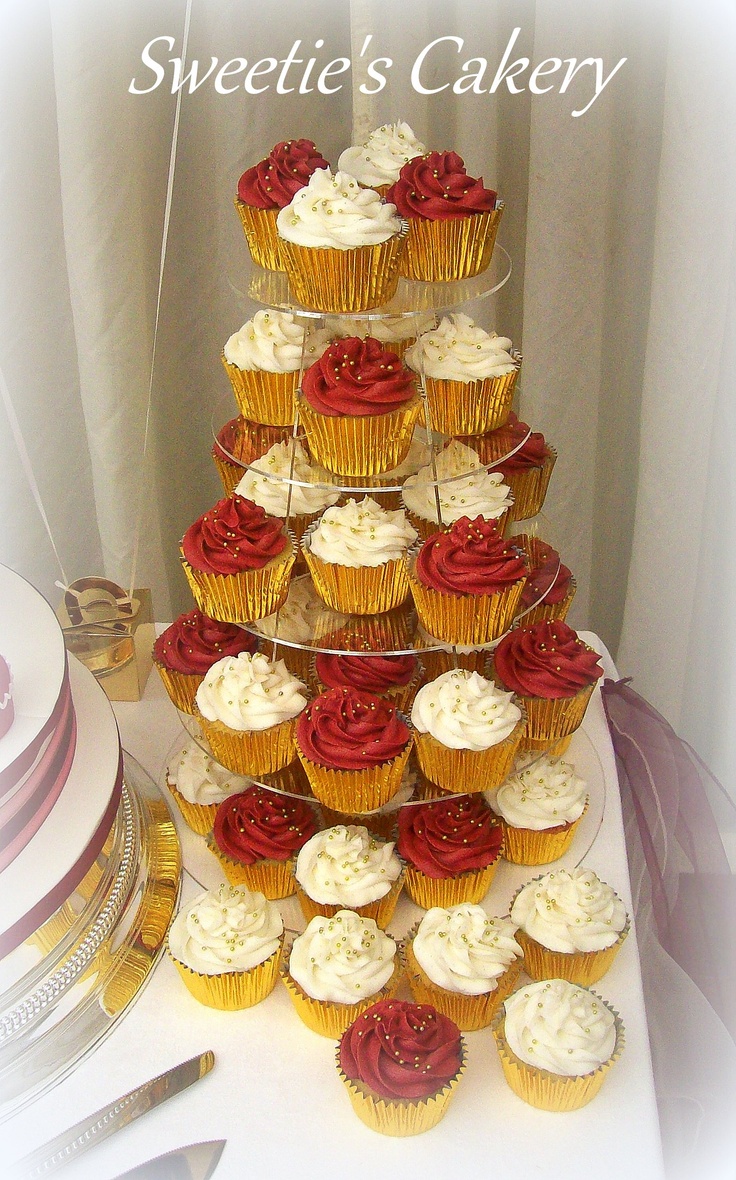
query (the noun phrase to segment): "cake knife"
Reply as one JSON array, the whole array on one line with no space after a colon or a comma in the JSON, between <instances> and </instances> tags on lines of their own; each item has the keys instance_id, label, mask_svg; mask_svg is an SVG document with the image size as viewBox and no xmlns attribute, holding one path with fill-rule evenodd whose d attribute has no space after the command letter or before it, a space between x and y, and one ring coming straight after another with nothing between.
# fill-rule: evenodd
<instances>
[{"instance_id":1,"label":"cake knife","mask_svg":"<svg viewBox=\"0 0 736 1180\"><path fill-rule=\"evenodd\" d=\"M115 1180L209 1180L218 1164L226 1143L225 1139L194 1144L171 1151L148 1161L116 1177Z\"/></svg>"},{"instance_id":2,"label":"cake knife","mask_svg":"<svg viewBox=\"0 0 736 1180\"><path fill-rule=\"evenodd\" d=\"M77 1159L89 1149L130 1124L142 1115L185 1089L208 1073L213 1067L215 1059L212 1051L207 1051L176 1066L136 1088L67 1130L13 1165L6 1174L6 1180L39 1180L52 1175L69 1163Z\"/></svg>"}]
</instances>

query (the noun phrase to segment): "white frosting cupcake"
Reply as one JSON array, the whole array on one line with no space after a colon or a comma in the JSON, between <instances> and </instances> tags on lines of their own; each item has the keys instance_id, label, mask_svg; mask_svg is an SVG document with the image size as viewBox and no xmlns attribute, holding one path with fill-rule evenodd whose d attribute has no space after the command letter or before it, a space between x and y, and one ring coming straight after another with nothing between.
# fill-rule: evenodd
<instances>
[{"instance_id":1,"label":"white frosting cupcake","mask_svg":"<svg viewBox=\"0 0 736 1180\"><path fill-rule=\"evenodd\" d=\"M477 995L496 990L498 979L523 952L514 937L517 926L508 918L489 917L481 906L468 903L463 903L446 909L437 907L430 909L421 921L412 944L414 956L425 973L432 982L446 990L467 995Z\"/></svg>"},{"instance_id":2,"label":"white frosting cupcake","mask_svg":"<svg viewBox=\"0 0 736 1180\"><path fill-rule=\"evenodd\" d=\"M544 755L529 766L518 770L503 782L493 797L489 796L489 804L509 825L539 831L576 821L583 814L588 796L586 783L575 774L574 766L560 759Z\"/></svg>"},{"instance_id":3,"label":"white frosting cupcake","mask_svg":"<svg viewBox=\"0 0 736 1180\"><path fill-rule=\"evenodd\" d=\"M347 1004L354 1004L381 991L393 974L396 945L377 925L373 919L361 917L351 910L342 909L333 917L316 916L311 920L304 933L294 940L289 961L289 973L306 994L316 1000Z\"/></svg>"},{"instance_id":4,"label":"white frosting cupcake","mask_svg":"<svg viewBox=\"0 0 736 1180\"><path fill-rule=\"evenodd\" d=\"M349 317L327 317L326 328L334 338L351 337L365 338L370 337L376 339L389 348L394 344L401 344L406 340L413 340L419 335L433 328L436 322L434 313L426 312L409 315L393 315L372 319Z\"/></svg>"},{"instance_id":5,"label":"white frosting cupcake","mask_svg":"<svg viewBox=\"0 0 736 1180\"><path fill-rule=\"evenodd\" d=\"M372 903L388 894L401 873L401 863L394 851L394 843L377 841L363 826L339 825L317 833L301 849L297 858L295 872L296 880L308 896L318 903L343 906L353 909Z\"/></svg>"},{"instance_id":6,"label":"white frosting cupcake","mask_svg":"<svg viewBox=\"0 0 736 1180\"><path fill-rule=\"evenodd\" d=\"M402 223L393 204L383 202L379 194L368 188L361 188L357 180L346 172L339 171L334 174L328 169L320 169L313 173L307 185L298 191L290 204L280 211L277 217L277 229L280 237L297 245L314 248L330 248L344 250L385 242L401 230Z\"/></svg>"},{"instance_id":7,"label":"white frosting cupcake","mask_svg":"<svg viewBox=\"0 0 736 1180\"><path fill-rule=\"evenodd\" d=\"M279 611L256 621L259 633L268 638L278 637L296 644L312 644L316 623L324 614L324 604L317 594L309 576L292 580L286 601Z\"/></svg>"},{"instance_id":8,"label":"white frosting cupcake","mask_svg":"<svg viewBox=\"0 0 736 1180\"><path fill-rule=\"evenodd\" d=\"M177 761L168 768L167 781L187 802L200 806L217 805L234 794L240 793L248 788L253 781L249 777L237 775L226 769L213 759L195 741L190 741L182 751Z\"/></svg>"},{"instance_id":9,"label":"white frosting cupcake","mask_svg":"<svg viewBox=\"0 0 736 1180\"><path fill-rule=\"evenodd\" d=\"M485 331L463 312L443 317L435 329L421 335L404 355L405 363L415 371L431 378L464 382L476 381L509 373L518 366L511 354L512 340Z\"/></svg>"},{"instance_id":10,"label":"white frosting cupcake","mask_svg":"<svg viewBox=\"0 0 736 1180\"><path fill-rule=\"evenodd\" d=\"M402 121L386 124L373 131L362 145L352 145L343 151L338 160L338 168L351 174L362 184L368 186L392 185L397 179L404 164L415 157L427 155L428 148L417 139L411 127Z\"/></svg>"},{"instance_id":11,"label":"white frosting cupcake","mask_svg":"<svg viewBox=\"0 0 736 1180\"><path fill-rule=\"evenodd\" d=\"M263 731L294 717L301 712L307 702L307 691L304 684L289 672L283 660L272 662L263 654L242 652L235 656L226 657L212 665L196 693L196 704L202 716L212 722L219 721L232 730L243 732Z\"/></svg>"},{"instance_id":12,"label":"white frosting cupcake","mask_svg":"<svg viewBox=\"0 0 736 1180\"><path fill-rule=\"evenodd\" d=\"M283 930L283 923L277 906L259 893L252 893L246 887L222 884L216 892L204 891L176 915L169 934L169 948L173 957L191 970L201 975L216 975L227 972L246 972L268 959L278 948Z\"/></svg>"},{"instance_id":13,"label":"white frosting cupcake","mask_svg":"<svg viewBox=\"0 0 736 1180\"><path fill-rule=\"evenodd\" d=\"M310 332L303 322L292 314L275 309L259 311L227 340L223 352L226 360L241 370L261 370L273 373L296 372L301 368L303 356L305 368L320 357L331 341L331 335L325 328Z\"/></svg>"},{"instance_id":14,"label":"white frosting cupcake","mask_svg":"<svg viewBox=\"0 0 736 1180\"><path fill-rule=\"evenodd\" d=\"M612 889L600 880L592 870L580 867L570 871L558 869L528 883L516 896L511 909L511 918L531 938L549 950L567 953L601 951L616 944L627 922L627 915L623 904Z\"/></svg>"},{"instance_id":15,"label":"white frosting cupcake","mask_svg":"<svg viewBox=\"0 0 736 1180\"><path fill-rule=\"evenodd\" d=\"M329 507L307 535L307 543L312 555L325 562L356 568L366 566L376 567L392 560L399 560L417 537L416 530L409 524L403 511L386 511L373 499L366 497L360 502L351 500L342 507Z\"/></svg>"},{"instance_id":16,"label":"white frosting cupcake","mask_svg":"<svg viewBox=\"0 0 736 1180\"><path fill-rule=\"evenodd\" d=\"M437 497L438 492L443 525L449 525L464 516L474 519L479 515L487 519L497 519L514 503L510 487L503 482L503 475L498 472L488 472L483 466L476 451L455 439L435 458L436 478L430 463L404 482L402 497L405 507L419 518L438 524Z\"/></svg>"},{"instance_id":17,"label":"white frosting cupcake","mask_svg":"<svg viewBox=\"0 0 736 1180\"><path fill-rule=\"evenodd\" d=\"M531 984L520 989L505 1001L504 1033L510 1049L522 1061L531 1066L564 1076L573 1077L593 1072L611 1059L616 1043L615 1015L594 993L560 979L552 979Z\"/></svg>"},{"instance_id":18,"label":"white frosting cupcake","mask_svg":"<svg viewBox=\"0 0 736 1180\"><path fill-rule=\"evenodd\" d=\"M511 693L503 691L478 673L458 669L446 672L420 689L413 704L411 718L414 728L421 733L428 733L445 747L477 751L489 749L506 739L523 716Z\"/></svg>"},{"instance_id":19,"label":"white frosting cupcake","mask_svg":"<svg viewBox=\"0 0 736 1180\"><path fill-rule=\"evenodd\" d=\"M286 518L288 502L290 515L309 515L317 513L336 503L339 498L339 492L316 486L306 487L302 484L328 484L333 481L323 469L311 466L301 443L287 441L276 443L247 470L233 492L251 500L263 508L271 516ZM270 475L260 474L267 471Z\"/></svg>"}]
</instances>

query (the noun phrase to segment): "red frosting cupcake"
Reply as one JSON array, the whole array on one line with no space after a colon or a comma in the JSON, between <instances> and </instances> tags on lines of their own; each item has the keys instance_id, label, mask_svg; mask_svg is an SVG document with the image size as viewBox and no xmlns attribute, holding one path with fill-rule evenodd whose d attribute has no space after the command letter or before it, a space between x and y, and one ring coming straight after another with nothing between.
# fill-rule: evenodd
<instances>
[{"instance_id":1,"label":"red frosting cupcake","mask_svg":"<svg viewBox=\"0 0 736 1180\"><path fill-rule=\"evenodd\" d=\"M457 1025L430 1006L392 999L381 1001L364 1012L344 1033L338 1047L337 1064L357 1115L374 1130L393 1135L412 1135L428 1129L439 1121L453 1092L464 1066L464 1044Z\"/></svg>"},{"instance_id":2,"label":"red frosting cupcake","mask_svg":"<svg viewBox=\"0 0 736 1180\"><path fill-rule=\"evenodd\" d=\"M256 652L258 645L256 637L234 624L220 622L196 610L183 614L156 639L153 650L154 661L169 695L175 707L193 714L196 690L212 664L225 656L237 654L241 651Z\"/></svg>"},{"instance_id":3,"label":"red frosting cupcake","mask_svg":"<svg viewBox=\"0 0 736 1180\"><path fill-rule=\"evenodd\" d=\"M292 435L292 426L284 427L265 425L250 421L239 415L225 424L219 431L211 451L212 457L221 479L226 496L231 496L245 473L245 464L263 455L276 443L287 441Z\"/></svg>"},{"instance_id":4,"label":"red frosting cupcake","mask_svg":"<svg viewBox=\"0 0 736 1180\"><path fill-rule=\"evenodd\" d=\"M314 674L320 693L324 689L348 687L382 696L388 696L398 708L407 711L415 693L423 667L413 654L387 655L381 653L361 655L338 655L320 652L314 660Z\"/></svg>"},{"instance_id":5,"label":"red frosting cupcake","mask_svg":"<svg viewBox=\"0 0 736 1180\"><path fill-rule=\"evenodd\" d=\"M12 695L12 678L9 666L4 658L0 655L0 737L4 736L12 726L14 719L14 707Z\"/></svg>"},{"instance_id":6,"label":"red frosting cupcake","mask_svg":"<svg viewBox=\"0 0 736 1180\"><path fill-rule=\"evenodd\" d=\"M281 606L287 595L290 572L294 561L294 548L283 528L283 521L267 515L264 509L244 497L235 495L223 499L191 525L184 535L181 546L184 570L199 607L210 616L223 621L242 622L263 617Z\"/></svg>"},{"instance_id":7,"label":"red frosting cupcake","mask_svg":"<svg viewBox=\"0 0 736 1180\"><path fill-rule=\"evenodd\" d=\"M467 795L420 805L403 807L400 812L397 851L407 861L405 886L413 901L427 910L437 905L443 908L463 902L479 903L488 891L502 850L502 826L481 795Z\"/></svg>"},{"instance_id":8,"label":"red frosting cupcake","mask_svg":"<svg viewBox=\"0 0 736 1180\"><path fill-rule=\"evenodd\" d=\"M296 192L306 185L313 171L330 166L310 139L298 139L277 143L267 157L245 171L240 178L235 203L253 259L259 265L273 269L282 269L278 249L278 238L276 230L276 216L279 210L289 204Z\"/></svg>"},{"instance_id":9,"label":"red frosting cupcake","mask_svg":"<svg viewBox=\"0 0 736 1180\"><path fill-rule=\"evenodd\" d=\"M513 539L524 549L528 556L528 577L521 599L521 608L525 613L523 617L524 626L547 620L564 619L575 592L576 586L570 570L561 561L557 551L537 538L521 535Z\"/></svg>"},{"instance_id":10,"label":"red frosting cupcake","mask_svg":"<svg viewBox=\"0 0 736 1180\"><path fill-rule=\"evenodd\" d=\"M502 473L505 481L512 489L514 502L510 515L513 520L527 519L538 514L542 509L557 456L555 449L549 446L540 432L530 432L530 427L511 412L505 425L485 436L472 439L472 444L485 462L490 463L517 448L513 454L494 465L494 470Z\"/></svg>"},{"instance_id":11,"label":"red frosting cupcake","mask_svg":"<svg viewBox=\"0 0 736 1180\"><path fill-rule=\"evenodd\" d=\"M233 884L244 884L271 899L286 897L294 892L293 865L297 851L318 831L313 808L307 803L258 786L253 787L224 801L218 808L209 845L222 864L228 880Z\"/></svg>"},{"instance_id":12,"label":"red frosting cupcake","mask_svg":"<svg viewBox=\"0 0 736 1180\"><path fill-rule=\"evenodd\" d=\"M506 630L513 619L526 579L526 564L508 541L499 536L495 523L478 516L473 521L463 516L449 529L434 534L423 543L414 561L409 563L411 589L422 626L432 635L444 642L478 646L491 642Z\"/></svg>"},{"instance_id":13,"label":"red frosting cupcake","mask_svg":"<svg viewBox=\"0 0 736 1180\"><path fill-rule=\"evenodd\" d=\"M381 473L399 465L407 454L420 407L415 374L403 365L397 353L386 349L377 339L348 337L335 341L303 375L301 410L311 454L316 461L336 473L348 475L365 475Z\"/></svg>"}]
</instances>

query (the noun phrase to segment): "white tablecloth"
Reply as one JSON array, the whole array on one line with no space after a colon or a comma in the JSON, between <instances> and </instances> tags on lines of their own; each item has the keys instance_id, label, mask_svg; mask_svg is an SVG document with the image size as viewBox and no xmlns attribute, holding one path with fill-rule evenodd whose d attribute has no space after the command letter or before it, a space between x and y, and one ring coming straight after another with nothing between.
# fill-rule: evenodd
<instances>
[{"instance_id":1,"label":"white tablecloth","mask_svg":"<svg viewBox=\"0 0 736 1180\"><path fill-rule=\"evenodd\" d=\"M106 1040L61 1085L16 1117L7 1128L14 1157L34 1148L135 1085L208 1047L216 1053L216 1069L205 1079L100 1146L66 1174L82 1180L106 1180L153 1156L191 1142L220 1138L228 1140L215 1180L249 1180L267 1175L322 1180L397 1174L407 1180L443 1180L484 1176L552 1180L654 1180L663 1175L659 1134L636 939L633 928L614 964L596 988L621 1014L626 1028L626 1048L595 1101L581 1111L557 1114L535 1110L518 1099L505 1084L490 1030L467 1034L468 1067L444 1120L431 1132L409 1139L387 1139L367 1129L354 1114L334 1066L334 1043L309 1031L298 1018L281 983L261 1005L241 1013L220 1013L198 1005L185 989L170 961L163 959L133 1007ZM577 834L569 864L581 859L617 890L631 913L631 896L614 762L600 698L596 690L581 734L576 735L569 756L589 780L592 795L588 827ZM154 671L141 704L115 705L124 745L160 783L168 753L184 739L179 721ZM490 913L504 914L519 883L538 871L501 865L484 905ZM180 823L185 866L207 886L221 878L202 842ZM403 900L390 930L401 934L421 911ZM292 899L282 907L287 927L300 921ZM192 895L198 886L185 874L184 897ZM583 633L587 641L600 648L597 638Z\"/></svg>"}]
</instances>

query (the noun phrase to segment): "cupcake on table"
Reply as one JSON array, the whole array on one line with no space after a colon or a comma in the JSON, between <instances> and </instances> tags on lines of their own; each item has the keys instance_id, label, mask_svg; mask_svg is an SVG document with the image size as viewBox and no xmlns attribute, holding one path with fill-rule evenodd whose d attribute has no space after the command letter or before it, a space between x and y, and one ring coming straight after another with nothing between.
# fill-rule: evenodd
<instances>
[{"instance_id":1,"label":"cupcake on table","mask_svg":"<svg viewBox=\"0 0 736 1180\"><path fill-rule=\"evenodd\" d=\"M502 823L504 835L504 858L512 863L528 865L544 865L559 859L568 850L588 804L589 797L586 784L576 773L573 766L560 758L543 755L528 765L521 765L494 791L487 792L488 801Z\"/></svg>"},{"instance_id":2,"label":"cupcake on table","mask_svg":"<svg viewBox=\"0 0 736 1180\"><path fill-rule=\"evenodd\" d=\"M332 336L324 329L311 330L311 326L291 313L274 309L259 311L227 340L221 355L240 412L247 420L274 426L292 426L295 412L295 394L301 370L314 362L329 345Z\"/></svg>"},{"instance_id":3,"label":"cupcake on table","mask_svg":"<svg viewBox=\"0 0 736 1180\"><path fill-rule=\"evenodd\" d=\"M299 851L294 872L297 895L305 917L309 921L316 916L333 917L342 909L353 910L363 917L374 919L380 928L385 929L393 915L403 883L403 867L392 842L378 840L366 828L359 825L337 825L317 833Z\"/></svg>"},{"instance_id":4,"label":"cupcake on table","mask_svg":"<svg viewBox=\"0 0 736 1180\"><path fill-rule=\"evenodd\" d=\"M496 522L499 533L503 533L506 520L513 503L511 492L500 474L488 472L482 465L479 456L472 448L453 439L435 458L434 465L430 463L405 480L402 491L402 500L410 521L424 540L439 528L450 526L463 516L473 519L478 516ZM437 500L441 511L438 516Z\"/></svg>"},{"instance_id":5,"label":"cupcake on table","mask_svg":"<svg viewBox=\"0 0 736 1180\"><path fill-rule=\"evenodd\" d=\"M403 165L418 156L427 155L427 148L416 136L411 127L404 120L385 124L371 132L363 144L350 146L342 152L338 160L338 168L354 177L362 186L374 189L384 196L390 186L397 181Z\"/></svg>"},{"instance_id":6,"label":"cupcake on table","mask_svg":"<svg viewBox=\"0 0 736 1180\"><path fill-rule=\"evenodd\" d=\"M238 655L242 650L252 654L257 650L258 642L255 637L234 624L212 619L199 610L193 610L178 617L155 641L153 652L154 663L170 698L177 708L190 714L194 712L196 691L212 664L229 655Z\"/></svg>"},{"instance_id":7,"label":"cupcake on table","mask_svg":"<svg viewBox=\"0 0 736 1180\"><path fill-rule=\"evenodd\" d=\"M314 171L330 167L311 140L298 139L277 143L267 157L245 171L239 179L235 204L253 260L259 265L271 269L283 269L280 257L276 221L279 210L288 205L296 193L306 184Z\"/></svg>"},{"instance_id":8,"label":"cupcake on table","mask_svg":"<svg viewBox=\"0 0 736 1180\"><path fill-rule=\"evenodd\" d=\"M425 909L455 905L464 902L478 903L484 898L491 885L502 850L502 828L482 797L466 795L403 807L399 814L399 833L397 849L405 864L405 890L415 903Z\"/></svg>"}]
</instances>

